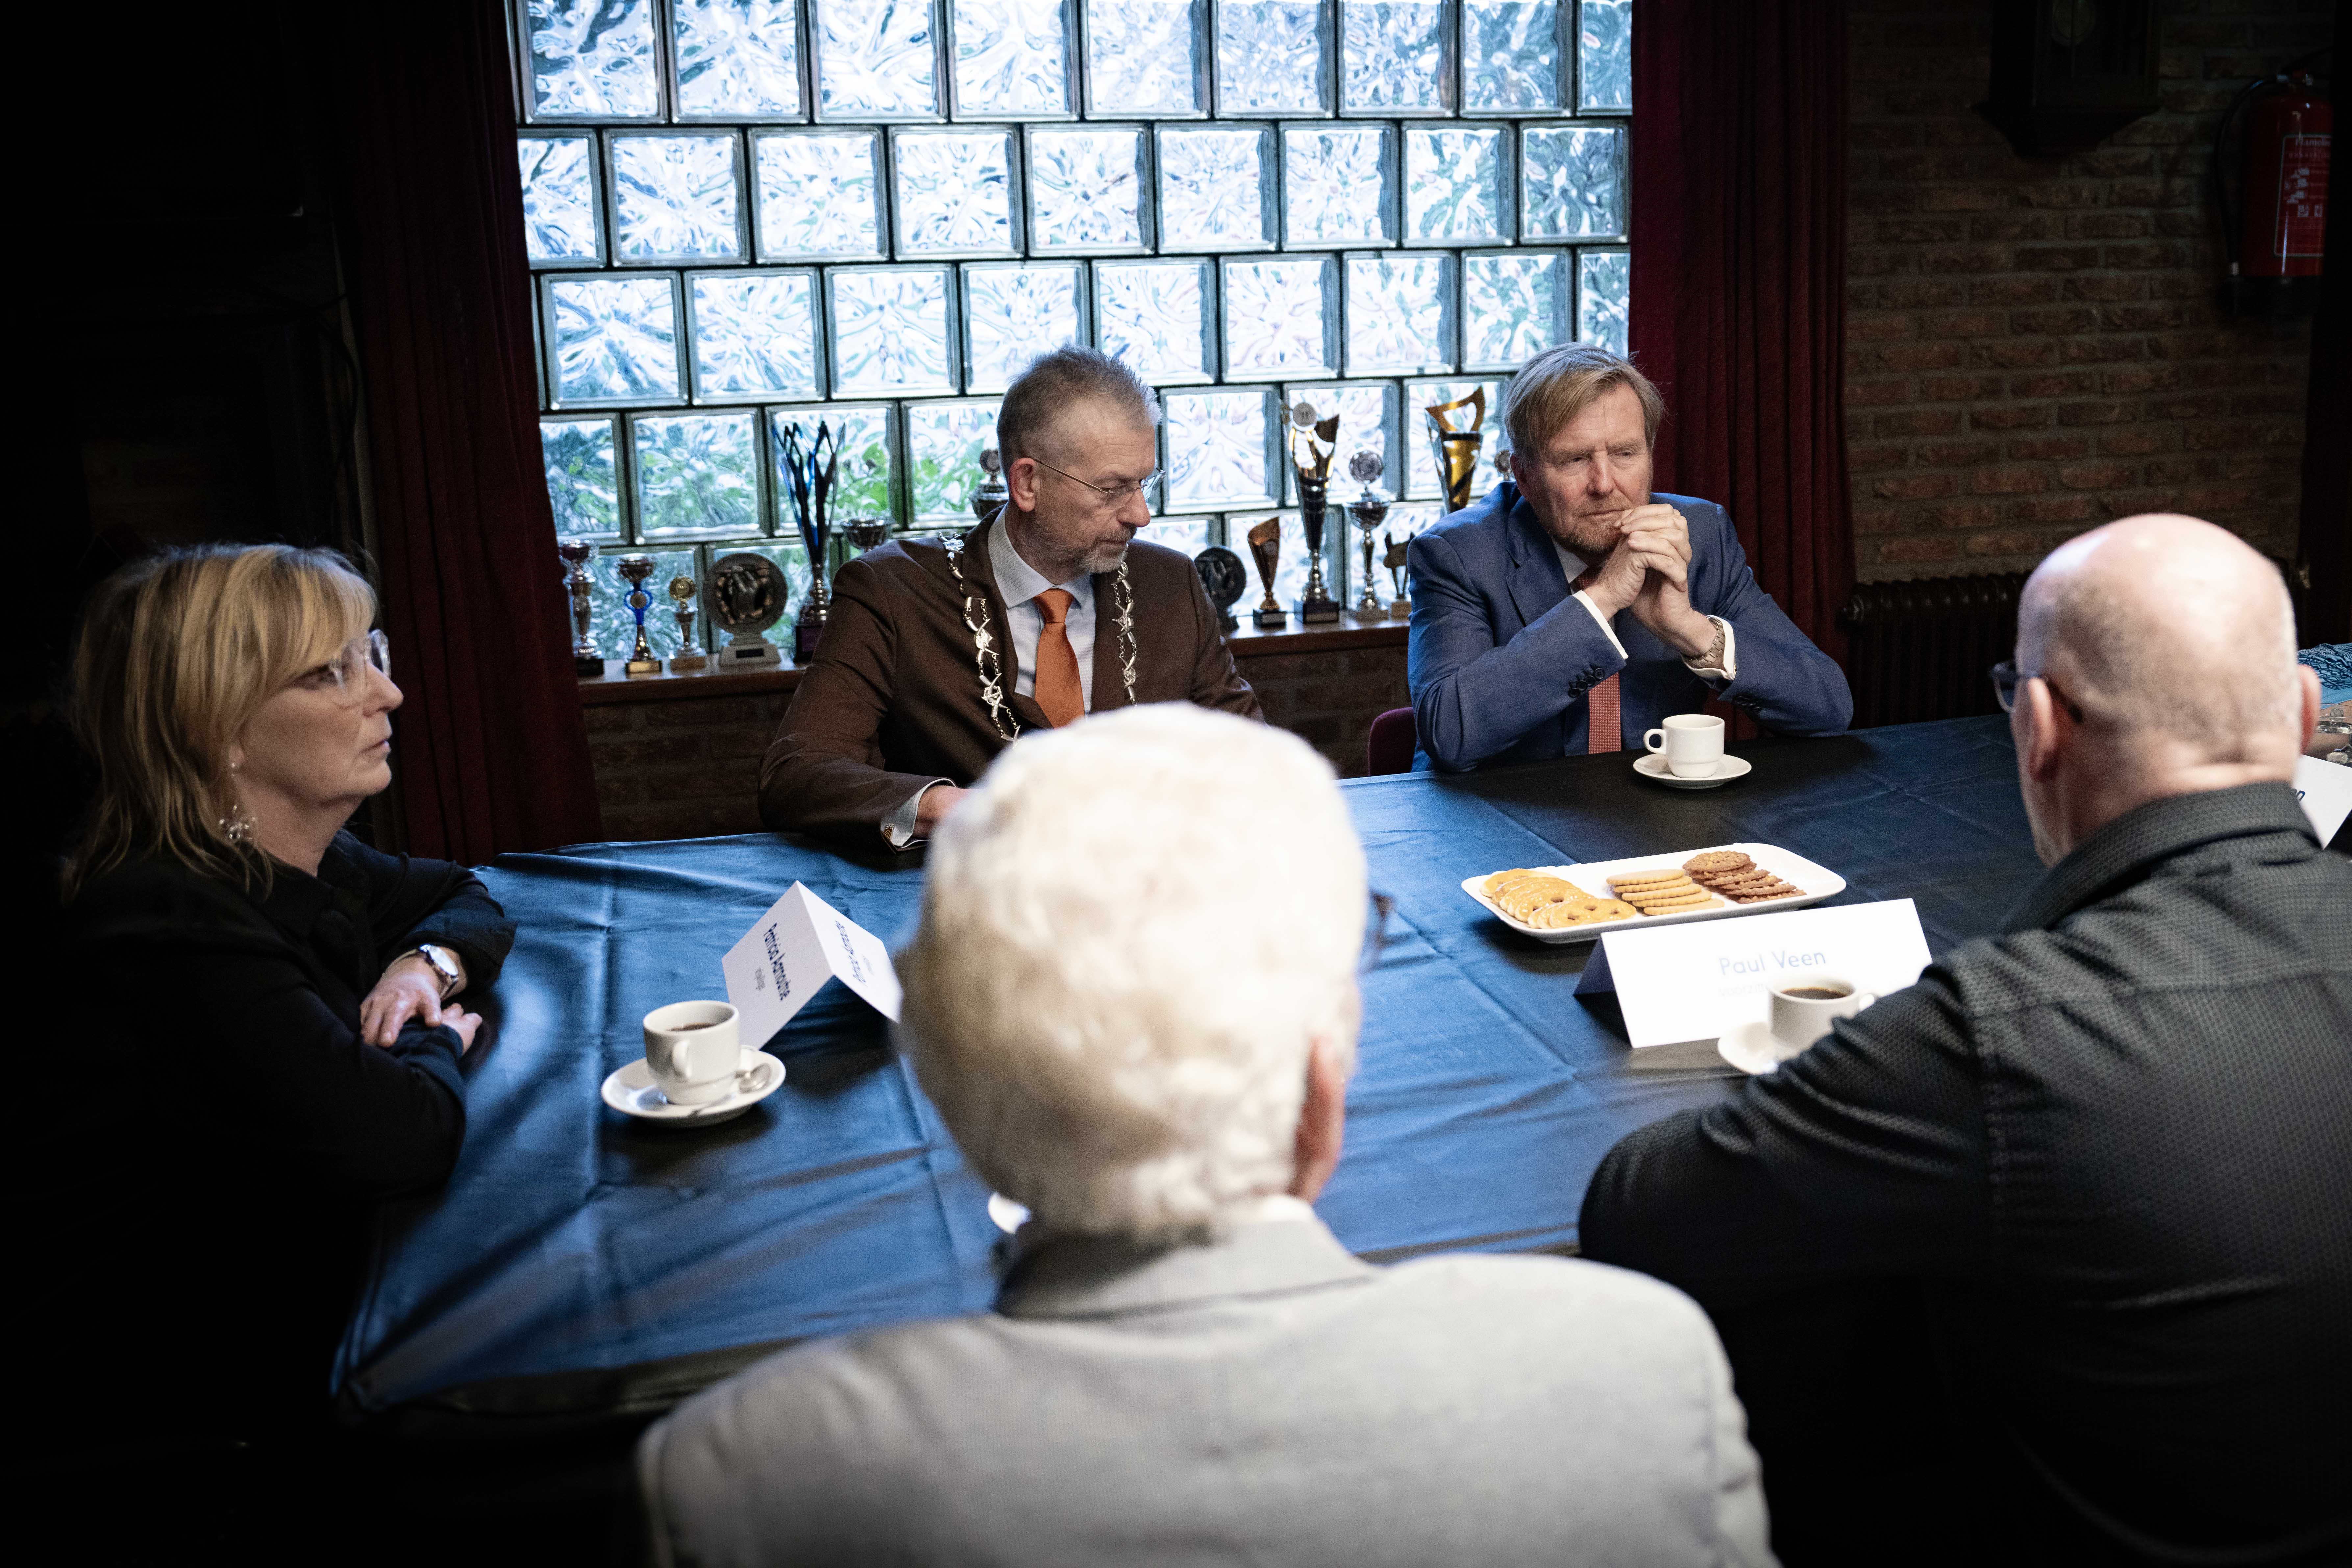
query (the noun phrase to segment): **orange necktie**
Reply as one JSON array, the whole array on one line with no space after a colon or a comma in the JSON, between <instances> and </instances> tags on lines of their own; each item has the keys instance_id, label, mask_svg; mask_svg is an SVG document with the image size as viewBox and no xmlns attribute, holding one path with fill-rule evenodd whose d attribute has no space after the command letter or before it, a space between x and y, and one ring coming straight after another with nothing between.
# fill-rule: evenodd
<instances>
[{"instance_id":1,"label":"orange necktie","mask_svg":"<svg viewBox=\"0 0 2352 1568\"><path fill-rule=\"evenodd\" d=\"M1613 753L1622 750L1619 674L1613 673L1588 692L1588 754ZM1588 567L1571 585L1571 592L1586 589L1598 576L1598 568Z\"/></svg>"},{"instance_id":2,"label":"orange necktie","mask_svg":"<svg viewBox=\"0 0 2352 1568\"><path fill-rule=\"evenodd\" d=\"M1078 665L1066 634L1066 616L1075 601L1073 594L1059 589L1047 589L1034 596L1045 620L1037 647L1034 697L1051 725L1061 727L1085 716L1085 706Z\"/></svg>"}]
</instances>

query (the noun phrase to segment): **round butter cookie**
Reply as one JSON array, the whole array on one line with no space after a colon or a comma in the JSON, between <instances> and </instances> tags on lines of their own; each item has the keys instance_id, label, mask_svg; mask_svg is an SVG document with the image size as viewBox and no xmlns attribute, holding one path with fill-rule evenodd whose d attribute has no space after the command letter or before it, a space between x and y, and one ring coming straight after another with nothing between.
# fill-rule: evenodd
<instances>
[{"instance_id":1,"label":"round butter cookie","mask_svg":"<svg viewBox=\"0 0 2352 1568\"><path fill-rule=\"evenodd\" d=\"M1732 851L1702 852L1684 862L1682 869L1694 874L1744 870L1755 864L1746 852Z\"/></svg>"},{"instance_id":2,"label":"round butter cookie","mask_svg":"<svg viewBox=\"0 0 2352 1568\"><path fill-rule=\"evenodd\" d=\"M1549 905L1538 911L1528 919L1528 924L1538 928L1557 929L1594 923L1610 918L1601 901L1585 898L1564 900Z\"/></svg>"},{"instance_id":3,"label":"round butter cookie","mask_svg":"<svg viewBox=\"0 0 2352 1568\"><path fill-rule=\"evenodd\" d=\"M1538 910L1564 900L1581 896L1570 884L1559 878L1544 877L1515 884L1496 900L1498 907L1516 918L1526 922Z\"/></svg>"},{"instance_id":4,"label":"round butter cookie","mask_svg":"<svg viewBox=\"0 0 2352 1568\"><path fill-rule=\"evenodd\" d=\"M1531 894L1540 895L1558 880L1534 875L1527 875L1507 882L1488 895L1497 907L1507 907L1515 902Z\"/></svg>"}]
</instances>

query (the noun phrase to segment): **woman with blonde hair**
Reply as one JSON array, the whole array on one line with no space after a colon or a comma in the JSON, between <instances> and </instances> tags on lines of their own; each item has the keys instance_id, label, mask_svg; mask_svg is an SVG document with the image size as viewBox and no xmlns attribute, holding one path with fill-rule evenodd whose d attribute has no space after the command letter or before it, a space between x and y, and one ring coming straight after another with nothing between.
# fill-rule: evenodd
<instances>
[{"instance_id":1,"label":"woman with blonde hair","mask_svg":"<svg viewBox=\"0 0 2352 1568\"><path fill-rule=\"evenodd\" d=\"M121 570L92 595L74 665L77 727L97 767L97 794L84 839L67 873L67 945L87 998L85 1039L123 1083L141 1126L110 1140L142 1164L107 1249L141 1266L191 1270L218 1342L180 1353L213 1359L229 1386L215 1395L267 1423L322 1407L329 1349L348 1305L368 1201L435 1188L453 1168L465 1131L463 1058L482 1021L453 998L493 979L514 938L512 923L465 867L374 851L344 829L354 810L390 784L391 715L401 703L370 586L334 552L259 544L173 549Z\"/></svg>"}]
</instances>

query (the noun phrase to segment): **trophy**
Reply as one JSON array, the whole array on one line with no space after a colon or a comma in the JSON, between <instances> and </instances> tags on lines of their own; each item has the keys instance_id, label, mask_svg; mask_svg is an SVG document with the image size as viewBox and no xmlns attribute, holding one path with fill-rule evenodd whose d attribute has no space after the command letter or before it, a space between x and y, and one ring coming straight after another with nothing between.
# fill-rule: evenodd
<instances>
[{"instance_id":1,"label":"trophy","mask_svg":"<svg viewBox=\"0 0 2352 1568\"><path fill-rule=\"evenodd\" d=\"M1238 629L1238 621L1231 612L1231 607L1246 591L1246 570L1239 556L1225 547L1210 545L1194 557L1195 570L1206 595L1218 611L1220 632L1230 632Z\"/></svg>"},{"instance_id":2,"label":"trophy","mask_svg":"<svg viewBox=\"0 0 2352 1568\"><path fill-rule=\"evenodd\" d=\"M667 590L680 632L680 651L667 662L672 674L706 670L709 661L698 651L693 628L697 583L691 576L681 574L670 580Z\"/></svg>"},{"instance_id":3,"label":"trophy","mask_svg":"<svg viewBox=\"0 0 2352 1568\"><path fill-rule=\"evenodd\" d=\"M1382 539L1385 547L1382 564L1391 573L1396 594L1391 602L1388 612L1391 619L1409 619L1412 606L1404 588L1411 535L1401 542L1383 530Z\"/></svg>"},{"instance_id":4,"label":"trophy","mask_svg":"<svg viewBox=\"0 0 2352 1568\"><path fill-rule=\"evenodd\" d=\"M812 659L829 619L828 552L831 540L826 511L838 458L837 439L828 424L819 423L814 440L803 436L799 423L786 425L782 434L782 465L789 482L800 533L812 566L812 587L795 621L793 662L805 664Z\"/></svg>"},{"instance_id":5,"label":"trophy","mask_svg":"<svg viewBox=\"0 0 2352 1568\"><path fill-rule=\"evenodd\" d=\"M856 553L861 554L879 546L887 538L890 523L888 517L862 516L846 519L843 526ZM865 455L855 463L853 469L856 483L869 486L882 482L886 477L885 465L876 455L878 449L869 447ZM883 506L887 512L887 490Z\"/></svg>"},{"instance_id":6,"label":"trophy","mask_svg":"<svg viewBox=\"0 0 2352 1568\"><path fill-rule=\"evenodd\" d=\"M730 634L730 643L715 654L720 669L760 668L781 664L781 652L761 634L782 618L788 597L788 586L781 570L768 557L746 551L724 555L712 563L704 588L707 623Z\"/></svg>"},{"instance_id":7,"label":"trophy","mask_svg":"<svg viewBox=\"0 0 2352 1568\"><path fill-rule=\"evenodd\" d=\"M1384 522L1390 505L1376 495L1371 486L1382 476L1384 465L1379 455L1369 450L1360 450L1350 456L1349 475L1362 486L1361 495L1347 507L1352 520L1360 530L1362 566L1360 595L1354 611L1359 621L1384 619L1386 612L1374 586L1373 566L1374 531Z\"/></svg>"},{"instance_id":8,"label":"trophy","mask_svg":"<svg viewBox=\"0 0 2352 1568\"><path fill-rule=\"evenodd\" d=\"M635 642L625 665L625 674L631 678L661 674L662 663L655 654L646 633L646 616L654 600L644 585L656 565L650 557L643 554L628 554L616 559L616 570L631 586L625 601L635 618Z\"/></svg>"},{"instance_id":9,"label":"trophy","mask_svg":"<svg viewBox=\"0 0 2352 1568\"><path fill-rule=\"evenodd\" d=\"M558 554L569 570L565 581L569 591L575 639L572 648L576 675L602 676L604 663L594 648L590 633L593 586L585 566L596 554L596 545L585 541L568 539L559 541Z\"/></svg>"},{"instance_id":10,"label":"trophy","mask_svg":"<svg viewBox=\"0 0 2352 1568\"><path fill-rule=\"evenodd\" d=\"M1324 528L1328 515L1328 479L1339 423L1337 414L1318 423L1315 407L1303 400L1291 408L1286 439L1299 486L1303 526L1309 562L1309 575L1297 609L1303 624L1338 622L1341 607L1328 593L1323 572ZM1299 456L1302 436L1307 456Z\"/></svg>"},{"instance_id":11,"label":"trophy","mask_svg":"<svg viewBox=\"0 0 2352 1568\"><path fill-rule=\"evenodd\" d=\"M1470 505L1475 476L1483 439L1486 392L1484 386L1474 388L1469 397L1424 408L1434 459L1448 513L1461 510ZM1467 423L1456 417L1467 410Z\"/></svg>"},{"instance_id":12,"label":"trophy","mask_svg":"<svg viewBox=\"0 0 2352 1568\"><path fill-rule=\"evenodd\" d=\"M1280 550L1280 525L1278 517L1271 517L1252 527L1246 537L1264 591L1263 598L1253 617L1254 622L1260 630L1279 629L1286 625L1287 616L1275 594L1273 586Z\"/></svg>"},{"instance_id":13,"label":"trophy","mask_svg":"<svg viewBox=\"0 0 2352 1568\"><path fill-rule=\"evenodd\" d=\"M971 497L971 505L980 521L986 522L1009 501L1009 490L1002 476L1004 465L999 448L989 446L983 448L978 460L984 477Z\"/></svg>"}]
</instances>

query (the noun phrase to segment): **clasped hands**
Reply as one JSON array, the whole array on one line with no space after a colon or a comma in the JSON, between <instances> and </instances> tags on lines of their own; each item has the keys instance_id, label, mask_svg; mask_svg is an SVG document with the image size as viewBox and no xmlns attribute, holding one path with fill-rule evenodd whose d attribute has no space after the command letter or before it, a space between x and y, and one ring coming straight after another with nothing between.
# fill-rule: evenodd
<instances>
[{"instance_id":1,"label":"clasped hands","mask_svg":"<svg viewBox=\"0 0 2352 1568\"><path fill-rule=\"evenodd\" d=\"M1591 566L1591 579L1582 590L1605 621L1630 608L1635 619L1687 660L1706 654L1714 645L1717 629L1708 618L1694 610L1688 600L1688 569L1691 554L1686 520L1671 506L1651 503L1629 508L1613 522L1618 540L1605 558Z\"/></svg>"},{"instance_id":2,"label":"clasped hands","mask_svg":"<svg viewBox=\"0 0 2352 1568\"><path fill-rule=\"evenodd\" d=\"M459 1037L461 1052L471 1048L481 1016L441 1001L441 977L420 956L412 953L390 966L361 1003L362 1036L369 1044L388 1048L396 1040L404 1024L413 1017L426 1026L446 1025Z\"/></svg>"}]
</instances>

